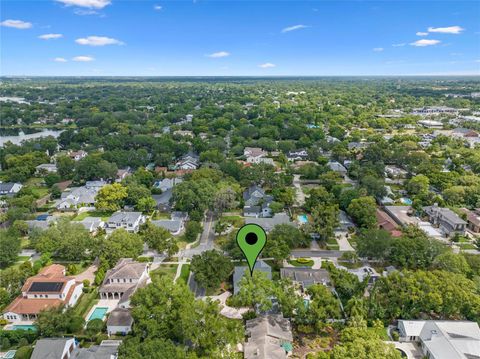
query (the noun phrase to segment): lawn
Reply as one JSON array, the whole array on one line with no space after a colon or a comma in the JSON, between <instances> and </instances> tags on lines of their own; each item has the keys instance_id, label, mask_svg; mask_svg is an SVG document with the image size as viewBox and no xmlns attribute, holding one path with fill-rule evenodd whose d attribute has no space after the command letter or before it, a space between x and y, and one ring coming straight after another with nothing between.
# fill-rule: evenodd
<instances>
[{"instance_id":1,"label":"lawn","mask_svg":"<svg viewBox=\"0 0 480 359\"><path fill-rule=\"evenodd\" d=\"M466 250L476 249L478 248L474 245L470 243L459 243L457 244L461 249Z\"/></svg>"},{"instance_id":2,"label":"lawn","mask_svg":"<svg viewBox=\"0 0 480 359\"><path fill-rule=\"evenodd\" d=\"M173 281L174 278L177 270L178 265L176 264L164 264L166 265L162 265L158 268L150 272L150 276L152 277L152 280L155 280L165 276L169 278Z\"/></svg>"},{"instance_id":3,"label":"lawn","mask_svg":"<svg viewBox=\"0 0 480 359\"><path fill-rule=\"evenodd\" d=\"M183 264L182 268L181 269L180 277L177 279L184 281L185 285L188 281L188 279L190 271L190 264Z\"/></svg>"},{"instance_id":4,"label":"lawn","mask_svg":"<svg viewBox=\"0 0 480 359\"><path fill-rule=\"evenodd\" d=\"M97 304L99 300L98 297L98 293L97 289L95 289L89 293L83 293L83 294L78 301L73 310L74 310L75 314L85 317L90 309L96 304Z\"/></svg>"},{"instance_id":5,"label":"lawn","mask_svg":"<svg viewBox=\"0 0 480 359\"><path fill-rule=\"evenodd\" d=\"M106 221L112 214L114 212L96 211L91 211L89 212L83 212L79 214L74 218L73 217L73 221L81 221L88 217L99 217L103 220L101 221Z\"/></svg>"},{"instance_id":6,"label":"lawn","mask_svg":"<svg viewBox=\"0 0 480 359\"><path fill-rule=\"evenodd\" d=\"M168 213L157 211L155 211L152 217L152 220L169 219L171 219L170 214Z\"/></svg>"},{"instance_id":7,"label":"lawn","mask_svg":"<svg viewBox=\"0 0 480 359\"><path fill-rule=\"evenodd\" d=\"M290 260L287 262L296 267L312 267L314 263L314 261L310 259L307 260L302 258L298 258L300 259L292 260Z\"/></svg>"},{"instance_id":8,"label":"lawn","mask_svg":"<svg viewBox=\"0 0 480 359\"><path fill-rule=\"evenodd\" d=\"M38 178L34 177L35 178L31 178L25 183L25 187L32 190L33 195L38 198L41 198L48 194L48 188L45 186L42 178Z\"/></svg>"},{"instance_id":9,"label":"lawn","mask_svg":"<svg viewBox=\"0 0 480 359\"><path fill-rule=\"evenodd\" d=\"M22 262L26 261L30 259L30 256L18 256L17 258L17 262Z\"/></svg>"},{"instance_id":10,"label":"lawn","mask_svg":"<svg viewBox=\"0 0 480 359\"><path fill-rule=\"evenodd\" d=\"M327 241L327 248L331 250L339 250L339 246L335 238L329 238Z\"/></svg>"},{"instance_id":11,"label":"lawn","mask_svg":"<svg viewBox=\"0 0 480 359\"><path fill-rule=\"evenodd\" d=\"M228 215L230 216L223 216L222 215L221 220L226 222L232 224L234 227L239 228L245 224L245 219L239 216L232 216Z\"/></svg>"},{"instance_id":12,"label":"lawn","mask_svg":"<svg viewBox=\"0 0 480 359\"><path fill-rule=\"evenodd\" d=\"M340 261L339 259L338 264L345 267L349 269L356 269L361 267L362 265L362 263L360 262L352 263L348 261Z\"/></svg>"}]
</instances>

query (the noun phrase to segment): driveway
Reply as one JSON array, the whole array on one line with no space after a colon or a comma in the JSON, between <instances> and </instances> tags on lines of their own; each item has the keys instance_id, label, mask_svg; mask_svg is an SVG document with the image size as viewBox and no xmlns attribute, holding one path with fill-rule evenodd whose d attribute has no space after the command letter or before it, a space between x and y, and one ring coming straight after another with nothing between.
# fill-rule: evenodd
<instances>
[{"instance_id":1,"label":"driveway","mask_svg":"<svg viewBox=\"0 0 480 359\"><path fill-rule=\"evenodd\" d=\"M339 250L342 251L354 251L354 249L350 244L347 238L348 232L346 231L336 231L335 234L336 239L339 246Z\"/></svg>"},{"instance_id":2,"label":"driveway","mask_svg":"<svg viewBox=\"0 0 480 359\"><path fill-rule=\"evenodd\" d=\"M342 256L344 252L335 250L309 250L300 249L296 250L292 250L290 253L296 257L314 257L333 258L338 258Z\"/></svg>"},{"instance_id":3,"label":"driveway","mask_svg":"<svg viewBox=\"0 0 480 359\"><path fill-rule=\"evenodd\" d=\"M76 281L78 282L82 282L84 280L89 280L90 283L93 283L95 278L95 272L97 271L98 267L95 265L91 265L83 272L75 276L74 276Z\"/></svg>"},{"instance_id":4,"label":"driveway","mask_svg":"<svg viewBox=\"0 0 480 359\"><path fill-rule=\"evenodd\" d=\"M304 205L305 201L305 195L301 187L300 176L301 175L295 174L294 176L293 183L294 188L295 186L296 192L296 199L295 204L300 207Z\"/></svg>"},{"instance_id":5,"label":"driveway","mask_svg":"<svg viewBox=\"0 0 480 359\"><path fill-rule=\"evenodd\" d=\"M222 307L220 314L221 314L226 317L232 319L242 319L242 315L247 312L248 312L249 308L237 308L231 307L226 305L226 299L232 295L231 292L227 291L218 296L212 296L206 297L204 298L209 298L213 301L219 301L220 303L221 309Z\"/></svg>"}]
</instances>

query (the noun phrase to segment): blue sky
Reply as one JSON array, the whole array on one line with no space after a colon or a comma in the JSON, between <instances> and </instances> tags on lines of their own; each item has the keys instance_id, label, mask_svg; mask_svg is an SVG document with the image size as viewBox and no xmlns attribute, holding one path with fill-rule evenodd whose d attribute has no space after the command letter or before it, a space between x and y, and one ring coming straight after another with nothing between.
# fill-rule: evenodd
<instances>
[{"instance_id":1,"label":"blue sky","mask_svg":"<svg viewBox=\"0 0 480 359\"><path fill-rule=\"evenodd\" d=\"M292 75L410 75L420 74L447 75L480 74L480 1L474 1L202 1L50 0L1 0L1 56L1 75L139 75L144 76L233 75L271 76Z\"/></svg>"}]
</instances>

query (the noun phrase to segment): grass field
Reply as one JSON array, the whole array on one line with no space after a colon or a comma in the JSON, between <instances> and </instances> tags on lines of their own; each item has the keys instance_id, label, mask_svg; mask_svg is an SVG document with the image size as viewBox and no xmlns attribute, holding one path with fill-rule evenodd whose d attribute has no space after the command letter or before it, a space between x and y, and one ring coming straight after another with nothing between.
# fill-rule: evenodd
<instances>
[{"instance_id":1,"label":"grass field","mask_svg":"<svg viewBox=\"0 0 480 359\"><path fill-rule=\"evenodd\" d=\"M312 260L308 260L304 262L300 262L297 260L290 260L287 262L296 267L312 267L314 263L314 261Z\"/></svg>"},{"instance_id":2,"label":"grass field","mask_svg":"<svg viewBox=\"0 0 480 359\"><path fill-rule=\"evenodd\" d=\"M112 214L114 212L95 211L91 211L89 212L83 212L79 214L75 217L74 216L73 221L81 221L86 218L89 217L99 217L104 221L108 219Z\"/></svg>"},{"instance_id":3,"label":"grass field","mask_svg":"<svg viewBox=\"0 0 480 359\"><path fill-rule=\"evenodd\" d=\"M98 297L98 293L97 289L96 289L89 293L83 293L73 310L74 310L75 314L85 317L90 309L99 301Z\"/></svg>"},{"instance_id":4,"label":"grass field","mask_svg":"<svg viewBox=\"0 0 480 359\"><path fill-rule=\"evenodd\" d=\"M181 269L180 277L178 279L179 281L183 281L186 284L188 281L188 279L190 271L190 264L184 264Z\"/></svg>"},{"instance_id":5,"label":"grass field","mask_svg":"<svg viewBox=\"0 0 480 359\"><path fill-rule=\"evenodd\" d=\"M152 280L155 280L165 276L169 278L173 281L174 278L177 270L178 265L176 264L164 264L166 265L162 265L158 268L150 272L150 276L152 277Z\"/></svg>"}]
</instances>

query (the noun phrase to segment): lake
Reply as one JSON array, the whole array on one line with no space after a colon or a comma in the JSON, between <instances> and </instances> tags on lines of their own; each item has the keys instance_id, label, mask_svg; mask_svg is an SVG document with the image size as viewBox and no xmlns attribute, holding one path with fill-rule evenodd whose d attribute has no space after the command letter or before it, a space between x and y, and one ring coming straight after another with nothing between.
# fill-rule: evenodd
<instances>
[{"instance_id":1,"label":"lake","mask_svg":"<svg viewBox=\"0 0 480 359\"><path fill-rule=\"evenodd\" d=\"M53 130L49 129L39 130L34 129L32 133L32 129L28 130L24 129L25 130L19 129L10 129L6 130L2 129L0 132L0 147L3 147L5 143L10 142L17 145L21 144L21 142L25 140L29 140L41 138L52 136L56 138L64 131L62 130Z\"/></svg>"}]
</instances>

